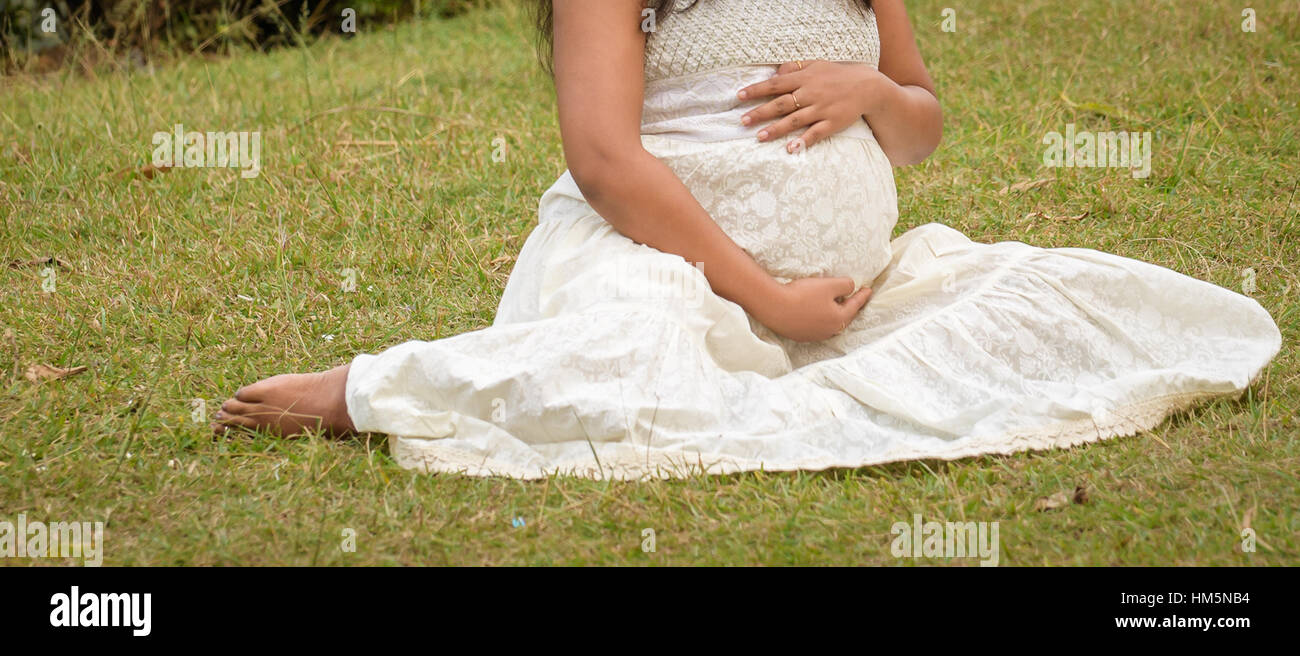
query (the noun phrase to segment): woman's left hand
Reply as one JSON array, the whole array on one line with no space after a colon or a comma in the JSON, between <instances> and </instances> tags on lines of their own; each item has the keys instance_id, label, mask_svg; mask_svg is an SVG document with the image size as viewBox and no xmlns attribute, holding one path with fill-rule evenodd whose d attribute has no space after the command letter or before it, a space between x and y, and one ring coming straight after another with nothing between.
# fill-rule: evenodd
<instances>
[{"instance_id":1,"label":"woman's left hand","mask_svg":"<svg viewBox=\"0 0 1300 656\"><path fill-rule=\"evenodd\" d=\"M810 127L803 135L787 144L787 152L796 153L848 127L873 112L873 102L881 95L872 90L885 77L869 64L817 61L784 63L773 78L741 89L737 94L741 100L776 96L772 100L745 114L741 122L747 126L778 119L758 132L758 141L765 142L777 139L803 127Z\"/></svg>"}]
</instances>

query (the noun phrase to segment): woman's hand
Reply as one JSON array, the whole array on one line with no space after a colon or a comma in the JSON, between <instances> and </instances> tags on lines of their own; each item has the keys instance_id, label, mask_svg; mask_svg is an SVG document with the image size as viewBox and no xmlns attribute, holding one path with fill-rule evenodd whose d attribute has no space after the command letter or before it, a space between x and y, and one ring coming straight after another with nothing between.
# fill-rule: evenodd
<instances>
[{"instance_id":1,"label":"woman's hand","mask_svg":"<svg viewBox=\"0 0 1300 656\"><path fill-rule=\"evenodd\" d=\"M821 341L841 334L864 306L871 295L872 289L864 287L855 292L855 282L849 278L804 278L789 282L779 287L771 301L750 311L760 322L783 337L801 342Z\"/></svg>"},{"instance_id":2,"label":"woman's hand","mask_svg":"<svg viewBox=\"0 0 1300 656\"><path fill-rule=\"evenodd\" d=\"M742 123L747 126L778 119L758 133L759 141L766 142L782 137L800 128L811 126L801 137L787 144L787 152L795 153L841 131L873 112L875 103L881 95L876 89L882 80L887 81L881 73L868 64L809 61L783 64L773 78L739 90L738 97L742 99L775 97L770 101L742 116Z\"/></svg>"},{"instance_id":3,"label":"woman's hand","mask_svg":"<svg viewBox=\"0 0 1300 656\"><path fill-rule=\"evenodd\" d=\"M747 87L739 92L741 99L772 97L771 101L745 115L748 125L779 119L765 129L760 141L776 139L802 127L811 126L801 138L792 140L786 147L788 152L795 153L842 130L860 117L867 120L879 146L894 167L920 163L936 149L942 137L942 114L933 83L924 65L902 0L873 0L872 7L878 27L880 50L878 69L864 63L798 62L784 64L772 79Z\"/></svg>"}]
</instances>

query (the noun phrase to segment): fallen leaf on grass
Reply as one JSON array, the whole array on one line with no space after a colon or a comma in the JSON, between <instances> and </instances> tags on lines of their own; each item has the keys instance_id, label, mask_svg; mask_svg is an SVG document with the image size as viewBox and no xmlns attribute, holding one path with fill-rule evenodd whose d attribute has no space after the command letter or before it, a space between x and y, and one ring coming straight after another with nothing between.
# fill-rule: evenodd
<instances>
[{"instance_id":1,"label":"fallen leaf on grass","mask_svg":"<svg viewBox=\"0 0 1300 656\"><path fill-rule=\"evenodd\" d=\"M152 180L156 175L169 172L174 167L168 166L157 166L150 164L143 167L137 171L138 174L148 180Z\"/></svg>"},{"instance_id":2,"label":"fallen leaf on grass","mask_svg":"<svg viewBox=\"0 0 1300 656\"><path fill-rule=\"evenodd\" d=\"M48 265L55 265L73 271L73 267L65 260L56 256L49 256L47 257L38 257L27 259L19 259L11 260L8 264L9 268L16 269Z\"/></svg>"},{"instance_id":3,"label":"fallen leaf on grass","mask_svg":"<svg viewBox=\"0 0 1300 656\"><path fill-rule=\"evenodd\" d=\"M87 370L88 366L79 366L66 369L43 364L37 364L28 367L25 372L25 376L30 382L37 383L46 380L57 380L69 377L83 372Z\"/></svg>"},{"instance_id":4,"label":"fallen leaf on grass","mask_svg":"<svg viewBox=\"0 0 1300 656\"><path fill-rule=\"evenodd\" d=\"M488 262L489 267L495 270L497 268L501 265L515 260L515 257L510 255L501 255Z\"/></svg>"},{"instance_id":5,"label":"fallen leaf on grass","mask_svg":"<svg viewBox=\"0 0 1300 656\"><path fill-rule=\"evenodd\" d=\"M1082 102L1077 102L1068 97L1063 90L1060 94L1061 100L1068 106L1072 108L1085 111L1114 120L1120 120L1131 123L1145 123L1146 121L1122 109L1106 103L1088 101Z\"/></svg>"},{"instance_id":6,"label":"fallen leaf on grass","mask_svg":"<svg viewBox=\"0 0 1300 656\"><path fill-rule=\"evenodd\" d=\"M501 271L502 268L515 260L515 256L503 255L495 258L485 264L480 263L480 269L485 275L492 276L504 275Z\"/></svg>"},{"instance_id":7,"label":"fallen leaf on grass","mask_svg":"<svg viewBox=\"0 0 1300 656\"><path fill-rule=\"evenodd\" d=\"M1085 211L1081 214L1068 216L1054 216L1041 212L1035 211L1025 215L1024 219L1028 220L1038 218L1045 219L1051 221L1077 221L1089 216L1090 211Z\"/></svg>"},{"instance_id":8,"label":"fallen leaf on grass","mask_svg":"<svg viewBox=\"0 0 1300 656\"><path fill-rule=\"evenodd\" d=\"M1034 509L1040 512L1054 510L1070 505L1070 496L1063 492L1059 492L1047 497L1042 497L1037 500L1034 505Z\"/></svg>"},{"instance_id":9,"label":"fallen leaf on grass","mask_svg":"<svg viewBox=\"0 0 1300 656\"><path fill-rule=\"evenodd\" d=\"M1072 493L1061 491L1047 497L1042 497L1036 500L1034 505L1034 509L1039 512L1055 510L1074 504L1086 504L1089 499L1087 491L1084 486L1077 486Z\"/></svg>"},{"instance_id":10,"label":"fallen leaf on grass","mask_svg":"<svg viewBox=\"0 0 1300 656\"><path fill-rule=\"evenodd\" d=\"M1051 183L1053 179L1047 178L1035 180L1018 182L1003 188L999 191L999 195L1007 195L1007 193L1025 191L1035 189Z\"/></svg>"}]
</instances>

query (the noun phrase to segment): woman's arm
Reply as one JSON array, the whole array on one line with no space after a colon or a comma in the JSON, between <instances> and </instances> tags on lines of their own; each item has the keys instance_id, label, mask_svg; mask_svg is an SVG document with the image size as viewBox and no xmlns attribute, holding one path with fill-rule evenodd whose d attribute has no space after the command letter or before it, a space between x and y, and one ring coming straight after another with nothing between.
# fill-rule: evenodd
<instances>
[{"instance_id":1,"label":"woman's arm","mask_svg":"<svg viewBox=\"0 0 1300 656\"><path fill-rule=\"evenodd\" d=\"M866 64L824 62L795 62L782 65L772 79L746 87L739 92L741 98L777 96L741 118L746 125L778 119L759 133L760 142L778 139L802 127L810 127L800 138L786 146L792 152L808 147L864 118L869 123L882 150L894 166L902 166L919 163L936 149L942 137L942 115L933 84L917 47L902 0L872 0L880 37L881 52L878 70Z\"/></svg>"},{"instance_id":2,"label":"woman's arm","mask_svg":"<svg viewBox=\"0 0 1300 656\"><path fill-rule=\"evenodd\" d=\"M577 185L592 208L622 234L635 241L701 264L714 292L738 304L771 329L790 338L809 341L825 339L842 330L867 300L869 289L838 301L853 292L854 283L846 278L804 279L784 286L773 279L715 223L671 169L644 149L640 141L645 36L641 29L641 0L554 0L554 65L559 121L567 164Z\"/></svg>"},{"instance_id":3,"label":"woman's arm","mask_svg":"<svg viewBox=\"0 0 1300 656\"><path fill-rule=\"evenodd\" d=\"M942 114L933 83L918 49L902 0L873 0L881 42L880 73L868 90L863 116L871 126L882 149L895 167L920 163L936 149L942 137Z\"/></svg>"}]
</instances>

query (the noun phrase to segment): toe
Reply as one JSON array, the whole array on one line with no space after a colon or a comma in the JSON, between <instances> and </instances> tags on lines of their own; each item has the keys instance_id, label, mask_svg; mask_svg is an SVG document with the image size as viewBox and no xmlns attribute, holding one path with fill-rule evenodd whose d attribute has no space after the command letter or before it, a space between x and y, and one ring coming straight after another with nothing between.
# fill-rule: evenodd
<instances>
[{"instance_id":1,"label":"toe","mask_svg":"<svg viewBox=\"0 0 1300 656\"><path fill-rule=\"evenodd\" d=\"M228 417L222 420L210 423L210 429L214 436L219 438L232 437L244 432L245 427L234 422L231 418Z\"/></svg>"},{"instance_id":2,"label":"toe","mask_svg":"<svg viewBox=\"0 0 1300 656\"><path fill-rule=\"evenodd\" d=\"M253 404L241 401L236 398L226 400L219 409L226 415L241 416L247 416L253 408Z\"/></svg>"},{"instance_id":3,"label":"toe","mask_svg":"<svg viewBox=\"0 0 1300 656\"><path fill-rule=\"evenodd\" d=\"M245 428L251 430L256 430L259 425L258 421L249 416L233 414L224 411L220 411L214 416L215 424L223 426L227 428Z\"/></svg>"},{"instance_id":4,"label":"toe","mask_svg":"<svg viewBox=\"0 0 1300 656\"><path fill-rule=\"evenodd\" d=\"M246 402L254 402L254 388L258 385L254 384L252 385L247 385L242 387L237 390L233 398L235 400Z\"/></svg>"},{"instance_id":5,"label":"toe","mask_svg":"<svg viewBox=\"0 0 1300 656\"><path fill-rule=\"evenodd\" d=\"M237 390L234 397L236 400L248 403L255 403L265 401L268 391L273 390L276 386L274 382L280 376L272 376L244 386Z\"/></svg>"}]
</instances>

